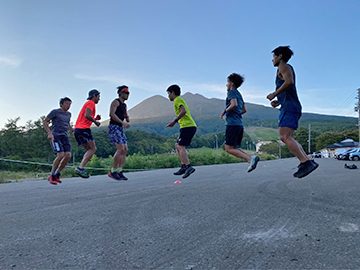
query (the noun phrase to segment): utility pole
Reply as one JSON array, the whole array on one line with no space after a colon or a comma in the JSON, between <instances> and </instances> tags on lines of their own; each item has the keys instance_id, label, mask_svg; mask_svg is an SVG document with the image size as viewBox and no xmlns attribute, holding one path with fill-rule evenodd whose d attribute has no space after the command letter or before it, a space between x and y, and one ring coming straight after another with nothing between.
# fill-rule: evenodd
<instances>
[{"instance_id":1,"label":"utility pole","mask_svg":"<svg viewBox=\"0 0 360 270\"><path fill-rule=\"evenodd\" d=\"M360 146L360 88L356 89L358 90L358 94L357 97L358 101L356 105L358 105L355 108L355 112L358 112L359 115L358 118L359 136L359 148Z\"/></svg>"},{"instance_id":2,"label":"utility pole","mask_svg":"<svg viewBox=\"0 0 360 270\"><path fill-rule=\"evenodd\" d=\"M308 143L308 153L311 154L311 124L309 124L309 128Z\"/></svg>"},{"instance_id":3,"label":"utility pole","mask_svg":"<svg viewBox=\"0 0 360 270\"><path fill-rule=\"evenodd\" d=\"M216 155L218 155L218 138L217 134L215 134L216 142Z\"/></svg>"}]
</instances>

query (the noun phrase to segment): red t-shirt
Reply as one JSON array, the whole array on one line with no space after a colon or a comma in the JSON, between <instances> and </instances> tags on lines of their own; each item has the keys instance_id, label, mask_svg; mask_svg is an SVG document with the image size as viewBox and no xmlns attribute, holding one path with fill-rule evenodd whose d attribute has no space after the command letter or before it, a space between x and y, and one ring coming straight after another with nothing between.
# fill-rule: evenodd
<instances>
[{"instance_id":1,"label":"red t-shirt","mask_svg":"<svg viewBox=\"0 0 360 270\"><path fill-rule=\"evenodd\" d=\"M85 103L80 112L75 125L75 128L82 129L89 129L93 122L89 120L85 117L85 112L88 107L91 111L91 115L94 119L95 117L95 103L91 100L90 100Z\"/></svg>"}]
</instances>

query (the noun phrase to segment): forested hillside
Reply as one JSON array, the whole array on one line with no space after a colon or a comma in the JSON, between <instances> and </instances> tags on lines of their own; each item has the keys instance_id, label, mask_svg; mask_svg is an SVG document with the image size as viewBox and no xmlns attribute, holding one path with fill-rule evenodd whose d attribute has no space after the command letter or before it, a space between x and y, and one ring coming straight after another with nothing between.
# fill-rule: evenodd
<instances>
[{"instance_id":1,"label":"forested hillside","mask_svg":"<svg viewBox=\"0 0 360 270\"><path fill-rule=\"evenodd\" d=\"M164 97L157 95L145 100L133 108L129 110L131 122L131 126L130 130L142 130L148 132L154 132L157 134L167 136L177 134L177 128L166 128L167 122L171 121L175 116L173 109L173 103ZM192 116L196 122L198 127L197 135L201 136L210 133L224 132L225 128L225 121L219 117L225 106L225 100L213 98L209 99L199 94L186 93L182 97L188 105ZM306 113L303 113L299 125L307 128L311 124L312 129L319 132L334 131L341 131L355 128L357 123L357 118L344 117ZM246 103L247 112L243 115L244 125L247 127L259 127L278 128L278 123L277 121L279 113L278 109L256 104ZM108 119L101 124L105 129L108 124Z\"/></svg>"}]
</instances>

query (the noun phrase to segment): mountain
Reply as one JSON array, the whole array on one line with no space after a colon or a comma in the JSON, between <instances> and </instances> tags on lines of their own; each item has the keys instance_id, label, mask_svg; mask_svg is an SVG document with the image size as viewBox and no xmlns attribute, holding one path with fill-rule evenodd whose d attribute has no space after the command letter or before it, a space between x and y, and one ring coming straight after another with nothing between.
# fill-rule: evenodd
<instances>
[{"instance_id":1,"label":"mountain","mask_svg":"<svg viewBox=\"0 0 360 270\"><path fill-rule=\"evenodd\" d=\"M161 135L170 135L178 133L178 128L166 128L166 124L175 118L175 115L172 102L160 95L156 95L143 101L128 111L131 121L131 129L137 129L144 130L148 132L154 132ZM188 105L192 116L197 124L198 128L197 135L202 135L217 132L224 132L224 120L219 117L225 106L225 100L213 98L209 99L199 94L185 93L182 97ZM338 130L342 130L354 127L357 122L357 118L326 115L307 113L303 113L299 124L306 127L310 124L312 125L312 130L316 130L321 131L334 129ZM247 111L243 118L245 126L260 126L273 128L277 128L277 122L279 110L271 107L250 103L246 103L246 107ZM101 123L104 128L108 125L109 119Z\"/></svg>"}]
</instances>

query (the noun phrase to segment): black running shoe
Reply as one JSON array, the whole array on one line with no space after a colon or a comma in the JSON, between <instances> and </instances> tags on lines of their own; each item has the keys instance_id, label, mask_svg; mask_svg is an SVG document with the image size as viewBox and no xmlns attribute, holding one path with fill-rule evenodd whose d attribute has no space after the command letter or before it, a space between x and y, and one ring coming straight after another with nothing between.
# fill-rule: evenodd
<instances>
[{"instance_id":1,"label":"black running shoe","mask_svg":"<svg viewBox=\"0 0 360 270\"><path fill-rule=\"evenodd\" d=\"M191 174L196 171L195 170L191 165L186 169L185 173L182 178L187 178Z\"/></svg>"},{"instance_id":2,"label":"black running shoe","mask_svg":"<svg viewBox=\"0 0 360 270\"><path fill-rule=\"evenodd\" d=\"M115 180L121 180L120 177L117 172L109 172L108 175L109 177Z\"/></svg>"},{"instance_id":3,"label":"black running shoe","mask_svg":"<svg viewBox=\"0 0 360 270\"><path fill-rule=\"evenodd\" d=\"M117 172L118 177L119 175L119 180L124 180L124 181L128 180L128 178L124 176L122 170L121 172Z\"/></svg>"},{"instance_id":4,"label":"black running shoe","mask_svg":"<svg viewBox=\"0 0 360 270\"><path fill-rule=\"evenodd\" d=\"M185 173L186 171L186 166L184 166L182 165L180 169L176 172L174 172L174 175L181 175Z\"/></svg>"},{"instance_id":5,"label":"black running shoe","mask_svg":"<svg viewBox=\"0 0 360 270\"><path fill-rule=\"evenodd\" d=\"M305 177L306 176L316 169L319 165L315 161L311 160L309 160L305 162L300 164L298 167L299 168L297 172L295 174L294 172L294 177L301 178Z\"/></svg>"}]
</instances>

